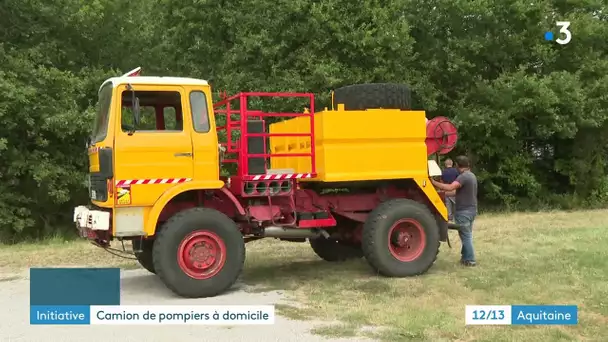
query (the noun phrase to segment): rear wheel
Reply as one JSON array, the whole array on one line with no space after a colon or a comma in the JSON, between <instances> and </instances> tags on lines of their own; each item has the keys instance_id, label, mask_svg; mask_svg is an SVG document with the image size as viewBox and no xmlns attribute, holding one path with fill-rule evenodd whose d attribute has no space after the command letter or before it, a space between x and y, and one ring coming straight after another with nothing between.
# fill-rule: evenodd
<instances>
[{"instance_id":1,"label":"rear wheel","mask_svg":"<svg viewBox=\"0 0 608 342\"><path fill-rule=\"evenodd\" d=\"M153 250L154 240L137 238L132 241L133 249L135 255L138 261L142 267L152 273L156 273L154 266L153 259Z\"/></svg>"},{"instance_id":2,"label":"rear wheel","mask_svg":"<svg viewBox=\"0 0 608 342\"><path fill-rule=\"evenodd\" d=\"M155 270L167 287L180 296L192 298L211 297L222 293L231 287L236 281L242 270L245 259L245 244L237 225L228 217L222 213L212 209L204 208L193 208L180 212L167 221L155 240L153 257Z\"/></svg>"},{"instance_id":3,"label":"rear wheel","mask_svg":"<svg viewBox=\"0 0 608 342\"><path fill-rule=\"evenodd\" d=\"M327 239L323 237L312 239L310 239L310 244L315 254L325 261L332 262L337 262L364 257L360 246L347 244L341 241L333 239Z\"/></svg>"},{"instance_id":4,"label":"rear wheel","mask_svg":"<svg viewBox=\"0 0 608 342\"><path fill-rule=\"evenodd\" d=\"M392 277L402 277L418 275L426 272L435 262L439 249L439 229L434 216L425 205L408 199L394 199L383 203L373 210L364 224L362 242L363 252L370 265L382 275Z\"/></svg>"}]
</instances>

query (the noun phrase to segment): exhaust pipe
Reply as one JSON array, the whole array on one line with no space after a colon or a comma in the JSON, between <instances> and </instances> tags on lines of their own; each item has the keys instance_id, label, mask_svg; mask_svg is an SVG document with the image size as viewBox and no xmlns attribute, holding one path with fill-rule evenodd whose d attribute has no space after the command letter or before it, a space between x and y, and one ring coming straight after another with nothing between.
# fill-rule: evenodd
<instances>
[{"instance_id":1,"label":"exhaust pipe","mask_svg":"<svg viewBox=\"0 0 608 342\"><path fill-rule=\"evenodd\" d=\"M263 237L286 238L316 238L322 236L329 237L329 235L326 231L321 229L291 228L286 228L274 226L270 226L263 229Z\"/></svg>"}]
</instances>

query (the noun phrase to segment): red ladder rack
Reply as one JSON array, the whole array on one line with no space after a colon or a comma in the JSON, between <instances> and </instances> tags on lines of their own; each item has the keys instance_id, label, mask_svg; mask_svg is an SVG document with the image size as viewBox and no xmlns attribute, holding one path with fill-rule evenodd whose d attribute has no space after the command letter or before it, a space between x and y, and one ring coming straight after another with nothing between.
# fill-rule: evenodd
<instances>
[{"instance_id":1,"label":"red ladder rack","mask_svg":"<svg viewBox=\"0 0 608 342\"><path fill-rule=\"evenodd\" d=\"M223 94L222 99L214 104L214 113L225 115L226 125L216 127L218 132L226 130L227 142L219 144L226 148L225 153L237 155L235 159L226 159L222 158L221 163L237 163L237 176L245 181L250 180L288 179L297 178L316 178L316 163L314 129L314 94L310 93L264 92L242 92L229 97ZM247 160L252 157L264 158L265 163L272 157L309 157L311 162L311 172L303 174L278 174L250 175ZM277 137L279 136L286 137L311 137L310 153L271 153L253 154L248 152L247 137ZM310 117L310 133L249 133L247 129L248 119L257 118L261 120L266 117L297 117L306 116ZM309 113L282 113L266 112L248 109L248 101L250 97L284 97L309 98ZM241 131L240 137L233 141L232 135L233 131ZM238 109L232 109L236 100L238 100ZM233 119L231 115L238 115L238 119Z\"/></svg>"}]
</instances>

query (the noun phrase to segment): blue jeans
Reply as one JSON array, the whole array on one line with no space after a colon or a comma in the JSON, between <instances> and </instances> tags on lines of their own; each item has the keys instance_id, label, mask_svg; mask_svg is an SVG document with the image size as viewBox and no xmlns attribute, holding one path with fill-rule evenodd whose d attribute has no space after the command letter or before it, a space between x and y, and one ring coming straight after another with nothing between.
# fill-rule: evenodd
<instances>
[{"instance_id":1,"label":"blue jeans","mask_svg":"<svg viewBox=\"0 0 608 342\"><path fill-rule=\"evenodd\" d=\"M448 215L448 221L453 221L454 219L454 209L455 201L453 197L448 197L446 196L445 200L445 204L447 209Z\"/></svg>"},{"instance_id":2,"label":"blue jeans","mask_svg":"<svg viewBox=\"0 0 608 342\"><path fill-rule=\"evenodd\" d=\"M460 226L459 235L462 244L461 253L461 259L464 261L475 261L475 255L473 245L472 233L473 223L476 217L476 213L467 211L457 211L454 213L455 219L455 223Z\"/></svg>"}]
</instances>

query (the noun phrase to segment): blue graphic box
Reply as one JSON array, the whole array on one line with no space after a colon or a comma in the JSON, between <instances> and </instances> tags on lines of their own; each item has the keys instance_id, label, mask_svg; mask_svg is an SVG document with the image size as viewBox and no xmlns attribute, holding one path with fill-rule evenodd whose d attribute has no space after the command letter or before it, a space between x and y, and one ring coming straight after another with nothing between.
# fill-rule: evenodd
<instances>
[{"instance_id":1,"label":"blue graphic box","mask_svg":"<svg viewBox=\"0 0 608 342\"><path fill-rule=\"evenodd\" d=\"M30 268L30 324L89 324L90 305L120 305L120 268Z\"/></svg>"},{"instance_id":2,"label":"blue graphic box","mask_svg":"<svg viewBox=\"0 0 608 342\"><path fill-rule=\"evenodd\" d=\"M81 305L120 305L120 268L30 268L30 306Z\"/></svg>"}]
</instances>

